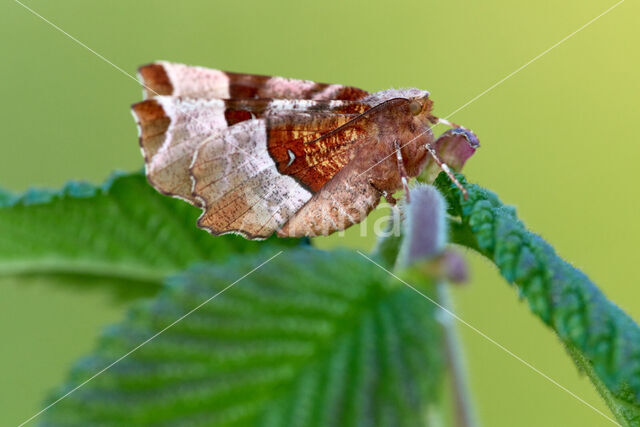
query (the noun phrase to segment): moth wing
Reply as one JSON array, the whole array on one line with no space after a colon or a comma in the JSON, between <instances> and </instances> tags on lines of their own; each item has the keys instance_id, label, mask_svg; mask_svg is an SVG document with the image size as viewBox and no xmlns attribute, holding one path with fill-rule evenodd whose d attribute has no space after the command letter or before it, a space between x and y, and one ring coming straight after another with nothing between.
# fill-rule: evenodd
<instances>
[{"instance_id":1,"label":"moth wing","mask_svg":"<svg viewBox=\"0 0 640 427\"><path fill-rule=\"evenodd\" d=\"M140 145L145 161L145 168L148 181L160 192L183 199L199 207L199 201L192 196L192 183L189 170L196 148L204 141L212 138L229 127L240 122L262 117L268 114L301 111L313 111L317 114L325 113L330 115L353 114L366 111L370 105L354 101L275 100L263 99L223 100L166 96L158 96L133 105L132 111L138 125Z\"/></svg>"},{"instance_id":2,"label":"moth wing","mask_svg":"<svg viewBox=\"0 0 640 427\"><path fill-rule=\"evenodd\" d=\"M361 175L355 170L346 167L341 170L299 210L278 230L278 237L294 237L328 235L334 232L343 230L354 224L360 223L379 204L381 193L368 181L369 177L365 174Z\"/></svg>"},{"instance_id":3,"label":"moth wing","mask_svg":"<svg viewBox=\"0 0 640 427\"><path fill-rule=\"evenodd\" d=\"M245 121L232 126L214 138L203 143L197 150L191 169L194 182L193 192L204 211L197 224L214 234L237 233L252 239L266 238L280 229L301 210L305 209L317 190L321 190L326 198L332 191L324 191L323 186L335 176L352 176L345 168L355 157L361 146L377 141L378 129L368 111L362 114L340 114L332 112L282 112L268 115L264 118ZM343 194L339 204L346 206L360 203L353 191L364 192L363 204L374 207L380 194L363 179L351 181L356 185ZM306 229L302 225L293 236L327 234L312 227ZM346 222L334 226L331 231L346 226Z\"/></svg>"},{"instance_id":4,"label":"moth wing","mask_svg":"<svg viewBox=\"0 0 640 427\"><path fill-rule=\"evenodd\" d=\"M351 163L363 146L378 142L381 132L380 126L384 124L379 117L409 102L405 99L396 98L386 101L366 110L360 114L336 114L332 112L284 112L267 116L268 148L281 173L293 176L299 182L314 192L318 191L341 170Z\"/></svg>"},{"instance_id":5,"label":"moth wing","mask_svg":"<svg viewBox=\"0 0 640 427\"><path fill-rule=\"evenodd\" d=\"M312 194L291 177L278 172L276 165L267 150L267 137L265 119L251 119L232 126L215 137L205 142L197 149L190 172L193 178L193 193L204 210L198 221L198 226L216 235L230 233L238 233L249 239L262 239L271 235L311 198Z\"/></svg>"},{"instance_id":6,"label":"moth wing","mask_svg":"<svg viewBox=\"0 0 640 427\"><path fill-rule=\"evenodd\" d=\"M280 114L267 116L266 120L268 137L267 141L269 153L276 163L278 172L293 177L312 192L318 192L332 177L352 160L359 144L367 140L368 136L377 130L371 128L369 121L363 115L343 114L336 114L324 112L305 113L288 112Z\"/></svg>"},{"instance_id":7,"label":"moth wing","mask_svg":"<svg viewBox=\"0 0 640 427\"><path fill-rule=\"evenodd\" d=\"M224 100L226 106L225 117L229 126L241 121L269 116L275 116L290 113L294 118L306 113L311 116L323 113L346 115L350 114L354 117L366 111L371 108L370 104L365 102L349 100L320 100L298 99L275 99L263 98L257 99L236 98Z\"/></svg>"},{"instance_id":8,"label":"moth wing","mask_svg":"<svg viewBox=\"0 0 640 427\"><path fill-rule=\"evenodd\" d=\"M368 92L354 87L279 77L229 72L197 66L193 66L163 61L160 61L140 67L138 71L139 78L145 89L144 94L146 98L161 95L186 96L192 97L225 99L248 98L312 99L317 100L358 100L367 96Z\"/></svg>"},{"instance_id":9,"label":"moth wing","mask_svg":"<svg viewBox=\"0 0 640 427\"><path fill-rule=\"evenodd\" d=\"M382 193L369 181L371 177L368 172L376 166L382 170L387 167L389 162L384 162L393 151L392 145L387 140L390 136L381 131L380 126L385 126L385 121L379 117L394 109L408 108L408 99L397 98L383 102L340 127L309 142L300 144L310 152L296 168L286 167L282 170L289 173L302 183L309 183L314 191L314 196L279 229L278 235L282 237L293 237L327 235L361 222L378 204Z\"/></svg>"},{"instance_id":10,"label":"moth wing","mask_svg":"<svg viewBox=\"0 0 640 427\"><path fill-rule=\"evenodd\" d=\"M227 125L224 114L225 110L224 101L215 99L194 99L160 96L132 105L132 111L138 126L140 146L145 162L145 171L149 183L161 193L180 198L198 206L199 202L192 196L192 185L189 169L195 150L202 142L226 129Z\"/></svg>"}]
</instances>

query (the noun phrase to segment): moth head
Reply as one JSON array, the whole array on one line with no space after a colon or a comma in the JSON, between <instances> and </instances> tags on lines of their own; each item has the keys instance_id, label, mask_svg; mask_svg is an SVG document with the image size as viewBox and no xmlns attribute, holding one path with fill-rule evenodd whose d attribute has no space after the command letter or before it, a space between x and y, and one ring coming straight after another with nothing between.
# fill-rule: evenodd
<instances>
[{"instance_id":1,"label":"moth head","mask_svg":"<svg viewBox=\"0 0 640 427\"><path fill-rule=\"evenodd\" d=\"M410 99L409 108L410 111L413 116L417 116L422 115L428 116L430 115L433 103L429 98L428 95L421 97L417 97Z\"/></svg>"}]
</instances>

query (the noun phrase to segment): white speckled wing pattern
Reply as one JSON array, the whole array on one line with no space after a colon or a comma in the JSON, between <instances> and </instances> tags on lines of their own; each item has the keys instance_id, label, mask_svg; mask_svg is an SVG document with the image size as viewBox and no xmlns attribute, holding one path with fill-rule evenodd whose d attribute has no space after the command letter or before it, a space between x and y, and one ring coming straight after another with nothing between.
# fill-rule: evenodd
<instances>
[{"instance_id":1,"label":"white speckled wing pattern","mask_svg":"<svg viewBox=\"0 0 640 427\"><path fill-rule=\"evenodd\" d=\"M197 205L197 201L192 195L192 186L189 169L196 148L203 142L227 128L227 124L224 116L225 104L223 100L215 99L196 99L167 96L159 96L136 105L133 109L140 131L140 139L141 149L145 158L146 174L150 183L162 193L180 198ZM145 132L149 122L163 120L169 124L165 129L159 129L149 134ZM149 119L144 116L144 110L154 110L156 117Z\"/></svg>"},{"instance_id":2,"label":"white speckled wing pattern","mask_svg":"<svg viewBox=\"0 0 640 427\"><path fill-rule=\"evenodd\" d=\"M264 119L255 119L236 124L198 148L191 169L194 182L193 192L203 208L203 213L197 224L214 234L237 233L252 239L266 238L282 227L313 195L291 177L278 172L274 161L266 149L266 127Z\"/></svg>"}]
</instances>

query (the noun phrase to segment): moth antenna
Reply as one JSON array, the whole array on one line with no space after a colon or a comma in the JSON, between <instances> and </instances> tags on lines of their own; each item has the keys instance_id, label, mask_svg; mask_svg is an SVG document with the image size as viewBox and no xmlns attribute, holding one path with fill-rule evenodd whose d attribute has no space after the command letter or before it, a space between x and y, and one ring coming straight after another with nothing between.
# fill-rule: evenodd
<instances>
[{"instance_id":1,"label":"moth antenna","mask_svg":"<svg viewBox=\"0 0 640 427\"><path fill-rule=\"evenodd\" d=\"M464 199L468 201L468 195L467 191L452 173L448 165L441 160L435 151L430 144L426 144L427 149L438 165L447 175L451 180L460 190L463 194Z\"/></svg>"},{"instance_id":2,"label":"moth antenna","mask_svg":"<svg viewBox=\"0 0 640 427\"><path fill-rule=\"evenodd\" d=\"M410 192L408 182L408 175L405 168L401 152L401 148L399 143L396 139L394 142L399 173L400 173L402 183L405 194L405 196L407 203L410 203Z\"/></svg>"}]
</instances>

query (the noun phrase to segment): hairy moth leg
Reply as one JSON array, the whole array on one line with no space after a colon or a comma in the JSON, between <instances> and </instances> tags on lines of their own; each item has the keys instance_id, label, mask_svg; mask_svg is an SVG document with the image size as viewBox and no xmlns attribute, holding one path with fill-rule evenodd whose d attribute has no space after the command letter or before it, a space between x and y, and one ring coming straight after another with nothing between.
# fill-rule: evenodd
<instances>
[{"instance_id":1,"label":"hairy moth leg","mask_svg":"<svg viewBox=\"0 0 640 427\"><path fill-rule=\"evenodd\" d=\"M398 169L401 179L402 185L404 190L407 203L410 203L410 192L408 184L408 175L404 165L404 162L401 151L401 147L398 140L394 140L394 144Z\"/></svg>"},{"instance_id":2,"label":"hairy moth leg","mask_svg":"<svg viewBox=\"0 0 640 427\"><path fill-rule=\"evenodd\" d=\"M467 191L452 173L448 165L441 160L435 151L430 144L426 144L426 148L431 155L438 166L443 170L456 186L460 189L463 194L465 200L469 199Z\"/></svg>"}]
</instances>

